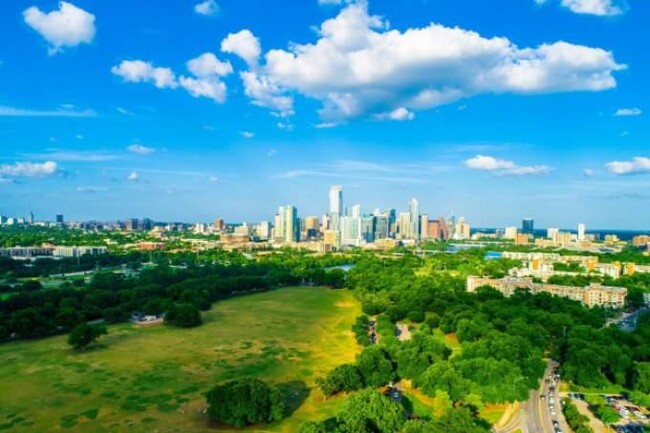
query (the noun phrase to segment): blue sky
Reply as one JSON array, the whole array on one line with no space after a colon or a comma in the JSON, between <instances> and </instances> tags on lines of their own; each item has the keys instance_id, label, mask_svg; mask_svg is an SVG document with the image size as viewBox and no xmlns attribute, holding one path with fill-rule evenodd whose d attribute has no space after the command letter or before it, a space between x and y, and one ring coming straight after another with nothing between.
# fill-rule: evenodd
<instances>
[{"instance_id":1,"label":"blue sky","mask_svg":"<svg viewBox=\"0 0 650 433\"><path fill-rule=\"evenodd\" d=\"M3 3L0 18L0 214L24 215L33 210L38 219L53 219L58 212L70 219L109 219L150 216L158 220L208 221L219 215L233 222L271 219L279 204L294 204L302 215L321 215L326 209L329 185L343 184L345 205L360 203L366 213L386 206L404 210L410 197L418 197L427 213L464 215L473 226L502 226L518 223L522 217L533 216L538 226L572 227L581 221L594 228L645 228L650 202L650 125L647 121L650 67L646 41L650 39L650 3L640 0L463 0L275 1L261 0L179 1L75 0L69 3L46 0L15 0Z\"/></svg>"}]
</instances>

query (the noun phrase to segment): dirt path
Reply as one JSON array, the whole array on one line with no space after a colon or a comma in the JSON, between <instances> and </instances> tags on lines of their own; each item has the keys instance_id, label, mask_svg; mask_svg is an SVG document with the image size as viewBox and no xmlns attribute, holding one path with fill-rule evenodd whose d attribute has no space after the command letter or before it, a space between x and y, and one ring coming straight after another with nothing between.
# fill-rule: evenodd
<instances>
[{"instance_id":1,"label":"dirt path","mask_svg":"<svg viewBox=\"0 0 650 433\"><path fill-rule=\"evenodd\" d=\"M397 336L400 341L405 341L410 340L412 336L410 331L408 325L404 324L397 324L396 326L398 331L398 335Z\"/></svg>"}]
</instances>

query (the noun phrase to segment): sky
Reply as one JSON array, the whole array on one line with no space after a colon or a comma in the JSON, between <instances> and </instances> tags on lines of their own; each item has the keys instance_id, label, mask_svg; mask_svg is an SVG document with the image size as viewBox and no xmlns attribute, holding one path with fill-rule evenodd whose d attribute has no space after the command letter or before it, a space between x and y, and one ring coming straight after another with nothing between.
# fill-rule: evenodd
<instances>
[{"instance_id":1,"label":"sky","mask_svg":"<svg viewBox=\"0 0 650 433\"><path fill-rule=\"evenodd\" d=\"M0 17L0 215L22 216L33 210L37 220L51 220L60 212L69 220L149 217L162 221L210 221L219 216L234 222L271 220L279 205L294 204L302 217L326 213L329 186L343 185L345 207L359 203L365 213L390 207L406 211L408 200L416 196L426 214L464 216L474 227L503 227L533 216L538 227L573 227L582 221L590 228L647 229L650 206L650 166L649 79L650 2L642 0L365 0L225 0L187 1L13 0L2 3Z\"/></svg>"}]
</instances>

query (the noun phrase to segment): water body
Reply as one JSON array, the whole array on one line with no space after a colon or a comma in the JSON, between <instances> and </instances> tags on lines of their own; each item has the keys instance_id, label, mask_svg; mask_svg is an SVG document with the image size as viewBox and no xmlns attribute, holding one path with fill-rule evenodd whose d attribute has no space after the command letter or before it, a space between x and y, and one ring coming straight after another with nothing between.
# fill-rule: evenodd
<instances>
[{"instance_id":1,"label":"water body","mask_svg":"<svg viewBox=\"0 0 650 433\"><path fill-rule=\"evenodd\" d=\"M335 269L341 270L345 272L347 272L354 268L357 265L353 264L345 264L343 265L336 266L325 268L326 271L336 270Z\"/></svg>"},{"instance_id":2,"label":"water body","mask_svg":"<svg viewBox=\"0 0 650 433\"><path fill-rule=\"evenodd\" d=\"M488 251L484 257L485 260L492 260L501 259L502 257L502 252Z\"/></svg>"}]
</instances>

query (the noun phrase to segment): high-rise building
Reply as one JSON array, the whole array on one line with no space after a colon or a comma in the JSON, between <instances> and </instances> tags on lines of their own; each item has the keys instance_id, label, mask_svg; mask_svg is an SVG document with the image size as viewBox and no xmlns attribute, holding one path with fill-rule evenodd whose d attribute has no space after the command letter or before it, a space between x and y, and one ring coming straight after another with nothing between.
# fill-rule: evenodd
<instances>
[{"instance_id":1,"label":"high-rise building","mask_svg":"<svg viewBox=\"0 0 650 433\"><path fill-rule=\"evenodd\" d=\"M361 239L367 243L371 243L375 241L375 230L376 218L372 215L365 215L361 217L361 226L360 224L361 232Z\"/></svg>"},{"instance_id":2,"label":"high-rise building","mask_svg":"<svg viewBox=\"0 0 650 433\"><path fill-rule=\"evenodd\" d=\"M420 206L419 202L416 198L410 199L409 206L410 221L411 223L410 236L409 238L417 240L421 239L420 238Z\"/></svg>"},{"instance_id":3,"label":"high-rise building","mask_svg":"<svg viewBox=\"0 0 650 433\"><path fill-rule=\"evenodd\" d=\"M58 214L57 216L56 214L56 223L60 225L63 225L64 223L64 216L62 214Z\"/></svg>"},{"instance_id":4,"label":"high-rise building","mask_svg":"<svg viewBox=\"0 0 650 433\"><path fill-rule=\"evenodd\" d=\"M340 219L343 213L343 194L341 186L331 186L329 193L329 229L334 230L340 230Z\"/></svg>"},{"instance_id":5,"label":"high-rise building","mask_svg":"<svg viewBox=\"0 0 650 433\"><path fill-rule=\"evenodd\" d=\"M429 239L429 215L425 214L424 214L420 216L420 238L423 239Z\"/></svg>"},{"instance_id":6,"label":"high-rise building","mask_svg":"<svg viewBox=\"0 0 650 433\"><path fill-rule=\"evenodd\" d=\"M504 233L504 237L505 239L509 239L516 240L518 232L517 227L513 226L508 226L507 228L506 226Z\"/></svg>"},{"instance_id":7,"label":"high-rise building","mask_svg":"<svg viewBox=\"0 0 650 433\"><path fill-rule=\"evenodd\" d=\"M389 216L386 214L381 214L375 213L374 217L375 223L374 236L375 240L384 239L389 238Z\"/></svg>"},{"instance_id":8,"label":"high-rise building","mask_svg":"<svg viewBox=\"0 0 650 433\"><path fill-rule=\"evenodd\" d=\"M272 224L268 221L261 221L257 228L256 233L257 235L260 240L269 240L271 236L272 228Z\"/></svg>"},{"instance_id":9,"label":"high-rise building","mask_svg":"<svg viewBox=\"0 0 650 433\"><path fill-rule=\"evenodd\" d=\"M557 241L557 238L559 233L559 229L557 228L548 228L547 231L547 238L555 242Z\"/></svg>"},{"instance_id":10,"label":"high-rise building","mask_svg":"<svg viewBox=\"0 0 650 433\"><path fill-rule=\"evenodd\" d=\"M225 223L223 219L222 218L219 218L215 219L213 224L215 231L219 232L223 232L225 228Z\"/></svg>"},{"instance_id":11,"label":"high-rise building","mask_svg":"<svg viewBox=\"0 0 650 433\"><path fill-rule=\"evenodd\" d=\"M413 239L412 231L413 227L411 220L411 212L402 212L398 214L397 224L397 234L400 239Z\"/></svg>"},{"instance_id":12,"label":"high-rise building","mask_svg":"<svg viewBox=\"0 0 650 433\"><path fill-rule=\"evenodd\" d=\"M35 219L34 214L31 210L30 212L29 217L29 224L32 225L35 223Z\"/></svg>"},{"instance_id":13,"label":"high-rise building","mask_svg":"<svg viewBox=\"0 0 650 433\"><path fill-rule=\"evenodd\" d=\"M342 186L331 186L329 195L330 201L330 210L329 208L330 213L334 213L342 216L343 210L343 203Z\"/></svg>"},{"instance_id":14,"label":"high-rise building","mask_svg":"<svg viewBox=\"0 0 650 433\"><path fill-rule=\"evenodd\" d=\"M462 216L458 221L454 234L454 238L460 240L465 240L470 238L470 226Z\"/></svg>"},{"instance_id":15,"label":"high-rise building","mask_svg":"<svg viewBox=\"0 0 650 433\"><path fill-rule=\"evenodd\" d=\"M581 223L579 223L577 229L577 233L578 241L583 241L585 240L585 236L586 228L585 224Z\"/></svg>"},{"instance_id":16,"label":"high-rise building","mask_svg":"<svg viewBox=\"0 0 650 433\"><path fill-rule=\"evenodd\" d=\"M445 240L449 240L451 236L447 223L444 217L440 216L437 221L438 223L438 229L439 235L438 239Z\"/></svg>"},{"instance_id":17,"label":"high-rise building","mask_svg":"<svg viewBox=\"0 0 650 433\"><path fill-rule=\"evenodd\" d=\"M309 216L304 219L303 225L303 229L301 231L305 239L315 239L318 237L319 229L319 222L318 217L313 216Z\"/></svg>"},{"instance_id":18,"label":"high-rise building","mask_svg":"<svg viewBox=\"0 0 650 433\"><path fill-rule=\"evenodd\" d=\"M534 220L531 218L526 218L522 220L522 228L521 233L524 234L533 235L534 233Z\"/></svg>"},{"instance_id":19,"label":"high-rise building","mask_svg":"<svg viewBox=\"0 0 650 433\"><path fill-rule=\"evenodd\" d=\"M294 206L286 205L288 206L281 206L275 219L274 240L277 242L286 243L290 243L299 241L300 227L297 210Z\"/></svg>"},{"instance_id":20,"label":"high-rise building","mask_svg":"<svg viewBox=\"0 0 650 433\"><path fill-rule=\"evenodd\" d=\"M128 231L137 231L139 228L139 220L136 218L130 218L125 221L125 229Z\"/></svg>"},{"instance_id":21,"label":"high-rise building","mask_svg":"<svg viewBox=\"0 0 650 433\"><path fill-rule=\"evenodd\" d=\"M359 246L361 242L361 218L353 216L342 216L340 222L340 233L341 231L340 241L342 246Z\"/></svg>"}]
</instances>

